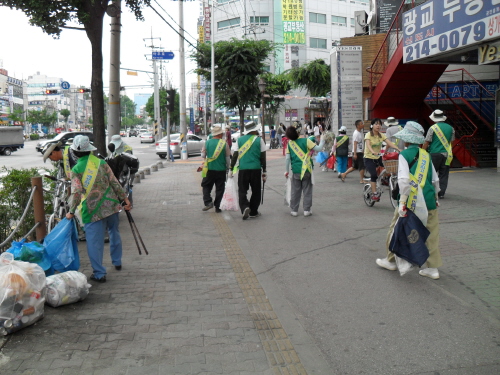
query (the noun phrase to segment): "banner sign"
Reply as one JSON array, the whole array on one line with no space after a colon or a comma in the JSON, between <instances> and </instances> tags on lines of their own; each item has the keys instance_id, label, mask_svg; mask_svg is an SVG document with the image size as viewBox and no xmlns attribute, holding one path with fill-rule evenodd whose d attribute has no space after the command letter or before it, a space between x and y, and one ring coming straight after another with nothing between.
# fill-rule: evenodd
<instances>
[{"instance_id":1,"label":"banner sign","mask_svg":"<svg viewBox=\"0 0 500 375\"><path fill-rule=\"evenodd\" d=\"M305 44L305 29L303 0L281 0L282 10L283 32L283 44Z\"/></svg>"},{"instance_id":2,"label":"banner sign","mask_svg":"<svg viewBox=\"0 0 500 375\"><path fill-rule=\"evenodd\" d=\"M500 0L431 0L404 13L403 18L404 63L414 62L423 59L466 47L480 44L484 41L500 37Z\"/></svg>"}]
</instances>

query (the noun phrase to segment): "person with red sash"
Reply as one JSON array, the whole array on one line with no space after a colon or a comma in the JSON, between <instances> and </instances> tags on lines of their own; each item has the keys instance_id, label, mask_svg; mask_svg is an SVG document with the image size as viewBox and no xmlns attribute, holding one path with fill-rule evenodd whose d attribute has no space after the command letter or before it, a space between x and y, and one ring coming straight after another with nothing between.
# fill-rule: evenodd
<instances>
[{"instance_id":1,"label":"person with red sash","mask_svg":"<svg viewBox=\"0 0 500 375\"><path fill-rule=\"evenodd\" d=\"M397 270L394 254L388 250L393 231L399 217L405 217L408 209L413 211L423 223L430 233L425 244L430 252L426 263L426 267L419 271L419 275L433 279L439 279L438 267L442 266L442 261L439 248L439 228L438 209L439 205L437 193L439 189L439 178L432 164L431 158L427 152L419 147L424 141L424 130L421 125L410 120L401 131L395 134L396 138L404 141L407 148L399 154L398 183L400 191L399 204L394 213L387 237L386 243L387 257L382 259L377 259L376 264L381 267L393 271Z\"/></svg>"},{"instance_id":2,"label":"person with red sash","mask_svg":"<svg viewBox=\"0 0 500 375\"><path fill-rule=\"evenodd\" d=\"M452 149L452 143L455 138L455 131L453 127L444 122L447 118L441 110L437 109L429 116L435 123L434 125L429 128L422 148L426 150L431 154L432 162L438 174L440 183L440 190L438 195L440 199L444 198L447 189L450 165L453 158Z\"/></svg>"},{"instance_id":3,"label":"person with red sash","mask_svg":"<svg viewBox=\"0 0 500 375\"><path fill-rule=\"evenodd\" d=\"M237 162L239 163L238 191L239 197L239 203L242 214L242 219L255 218L262 215L258 210L261 202L261 178L264 184L267 178L266 167L266 146L259 134L261 126L252 121L244 125L244 135L238 138L236 150L233 154L231 162L231 169L229 173L229 178L233 178L233 171ZM252 190L250 200L247 199L248 188Z\"/></svg>"},{"instance_id":4,"label":"person with red sash","mask_svg":"<svg viewBox=\"0 0 500 375\"><path fill-rule=\"evenodd\" d=\"M122 243L118 228L119 222L118 214L122 209L121 201L126 203L124 207L127 211L131 209L131 204L125 192L109 166L105 161L96 157L91 152L97 149L90 143L88 136L79 135L74 138L71 148L78 159L78 163L71 169L71 194L69 211L65 217L70 220L76 215L84 226L86 237L87 251L93 271L90 279L100 282L106 282L106 269L103 265L104 238L107 227L110 234L110 251L112 263L117 271L122 269Z\"/></svg>"},{"instance_id":5,"label":"person with red sash","mask_svg":"<svg viewBox=\"0 0 500 375\"><path fill-rule=\"evenodd\" d=\"M286 136L289 140L286 151L285 170L285 178L291 178L291 197L290 201L291 215L295 217L298 216L298 210L300 203L300 199L303 193L303 200L304 216L311 216L313 186L314 182L312 176L313 162L311 159L311 150L318 151L322 151L324 144L324 139L318 145L310 138L299 138L299 134L294 127L289 127L286 132ZM292 170L292 175L289 174L291 164Z\"/></svg>"},{"instance_id":6,"label":"person with red sash","mask_svg":"<svg viewBox=\"0 0 500 375\"><path fill-rule=\"evenodd\" d=\"M342 174L347 171L348 160L348 156L349 138L346 134L347 130L345 126L341 126L339 130L339 135L335 139L334 145L332 147L330 155L335 155L337 163L338 178L341 178Z\"/></svg>"},{"instance_id":7,"label":"person with red sash","mask_svg":"<svg viewBox=\"0 0 500 375\"><path fill-rule=\"evenodd\" d=\"M221 126L214 125L211 132L212 138L207 141L201 151L201 155L204 159L204 165L202 171L202 175L203 179L201 184L203 191L203 200L205 205L201 210L207 211L215 206L215 212L220 213L221 211L219 207L224 194L226 177L226 171L230 165L230 149L227 141L222 139L224 132ZM216 188L215 201L212 200L211 194L214 184Z\"/></svg>"}]
</instances>

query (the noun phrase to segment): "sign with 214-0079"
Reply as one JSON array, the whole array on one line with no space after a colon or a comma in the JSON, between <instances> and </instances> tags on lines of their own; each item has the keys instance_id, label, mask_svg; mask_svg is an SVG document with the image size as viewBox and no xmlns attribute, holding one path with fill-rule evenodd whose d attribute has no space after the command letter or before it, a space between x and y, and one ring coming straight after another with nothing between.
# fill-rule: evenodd
<instances>
[{"instance_id":1,"label":"sign with 214-0079","mask_svg":"<svg viewBox=\"0 0 500 375\"><path fill-rule=\"evenodd\" d=\"M500 38L500 0L431 0L403 14L403 49L403 63L409 63L446 53L463 48L480 44L486 40Z\"/></svg>"}]
</instances>

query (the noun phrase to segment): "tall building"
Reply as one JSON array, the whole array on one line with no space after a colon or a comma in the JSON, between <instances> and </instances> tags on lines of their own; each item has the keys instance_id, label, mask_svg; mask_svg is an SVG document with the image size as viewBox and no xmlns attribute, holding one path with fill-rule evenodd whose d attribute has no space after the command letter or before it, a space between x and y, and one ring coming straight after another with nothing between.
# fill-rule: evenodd
<instances>
[{"instance_id":1,"label":"tall building","mask_svg":"<svg viewBox=\"0 0 500 375\"><path fill-rule=\"evenodd\" d=\"M17 109L23 109L23 84L22 80L17 79L8 75L8 71L4 69L0 69L0 124L5 125L9 124L11 122L7 116L12 113Z\"/></svg>"},{"instance_id":2,"label":"tall building","mask_svg":"<svg viewBox=\"0 0 500 375\"><path fill-rule=\"evenodd\" d=\"M136 104L136 109L135 114L137 115L141 115L141 107L146 105L149 99L152 95L152 93L137 93L135 94L134 95L134 101Z\"/></svg>"},{"instance_id":3,"label":"tall building","mask_svg":"<svg viewBox=\"0 0 500 375\"><path fill-rule=\"evenodd\" d=\"M332 46L338 44L341 38L355 35L355 11L363 10L368 12L370 0L218 0L213 15L215 42L222 40L249 38L260 40L265 39L278 43L284 44L284 48L278 51L276 57L269 57L268 70L273 73L280 73L292 68L300 66L316 59L323 59L329 64L330 53ZM281 115L280 121L287 123L297 120L302 121L311 121L307 110L308 100L302 99L292 99L286 102L291 110ZM291 95L304 97L305 93L295 92ZM205 24L207 18L205 13Z\"/></svg>"}]
</instances>

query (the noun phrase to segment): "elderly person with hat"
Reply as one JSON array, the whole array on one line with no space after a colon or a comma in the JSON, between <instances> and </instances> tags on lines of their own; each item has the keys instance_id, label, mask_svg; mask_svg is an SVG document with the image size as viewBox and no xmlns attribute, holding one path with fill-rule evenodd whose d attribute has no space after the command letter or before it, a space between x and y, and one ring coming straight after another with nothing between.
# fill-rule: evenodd
<instances>
[{"instance_id":1,"label":"elderly person with hat","mask_svg":"<svg viewBox=\"0 0 500 375\"><path fill-rule=\"evenodd\" d=\"M431 161L431 157L427 152L419 147L424 141L424 130L421 125L412 121L408 121L403 130L395 134L397 138L403 140L407 148L399 154L398 183L400 191L399 205L394 214L389 230L386 243L387 251L387 258L377 259L376 263L381 267L393 271L397 269L393 252L389 252L389 245L394 227L399 217L405 217L407 209L414 211L417 203L418 189L421 189L427 210L427 222L424 223L430 234L426 241L426 245L429 251L429 257L427 261L427 267L419 271L419 275L435 279L439 279L438 267L442 266L442 261L439 248L439 234L438 203L439 179Z\"/></svg>"},{"instance_id":2,"label":"elderly person with hat","mask_svg":"<svg viewBox=\"0 0 500 375\"><path fill-rule=\"evenodd\" d=\"M113 156L120 155L118 154L126 153L133 154L133 150L131 146L130 146L124 142L119 134L118 134L111 136L111 140L110 143L114 144L114 149Z\"/></svg>"},{"instance_id":3,"label":"elderly person with hat","mask_svg":"<svg viewBox=\"0 0 500 375\"><path fill-rule=\"evenodd\" d=\"M337 164L338 178L341 178L341 175L347 171L348 157L349 138L346 134L347 130L345 126L341 126L339 130L339 135L335 139L334 144L331 150L331 155L335 155Z\"/></svg>"},{"instance_id":4,"label":"elderly person with hat","mask_svg":"<svg viewBox=\"0 0 500 375\"><path fill-rule=\"evenodd\" d=\"M103 160L96 157L91 152L97 149L90 143L88 136L79 135L74 138L71 148L78 159L78 163L71 169L71 190L70 209L65 218L72 219L76 214L84 227L86 234L87 251L93 271L91 279L100 282L106 282L106 269L103 265L104 239L106 228L108 228L110 235L110 250L112 263L117 271L122 269L122 243L118 228L119 222L118 214L122 208L121 201L125 202L125 209L130 211L131 207L129 199L107 163Z\"/></svg>"},{"instance_id":5,"label":"elderly person with hat","mask_svg":"<svg viewBox=\"0 0 500 375\"><path fill-rule=\"evenodd\" d=\"M203 200L205 205L202 210L207 211L215 206L215 212L221 212L220 205L225 190L226 172L230 165L230 149L226 140L222 139L224 134L222 127L218 125L214 125L211 132L212 138L206 141L202 149L201 154L204 159L204 164L202 170L202 175L203 179L201 184L203 191ZM211 194L214 184L216 188L214 202L212 199Z\"/></svg>"},{"instance_id":6,"label":"elderly person with hat","mask_svg":"<svg viewBox=\"0 0 500 375\"><path fill-rule=\"evenodd\" d=\"M264 183L267 179L266 166L266 146L259 134L261 127L253 121L244 125L244 135L238 138L236 148L231 161L231 169L229 173L231 179L233 175L232 172L237 162L239 162L238 192L239 196L239 203L242 214L242 219L254 218L261 215L258 210L261 200L261 178ZM250 200L246 197L249 187L252 191Z\"/></svg>"},{"instance_id":7,"label":"elderly person with hat","mask_svg":"<svg viewBox=\"0 0 500 375\"><path fill-rule=\"evenodd\" d=\"M388 127L386 131L386 137L393 143L401 150L404 148L404 142L401 140L394 137L395 134L403 129L403 127L399 125L399 124L398 120L393 117L388 117L386 121L385 120L384 125ZM395 152L396 150L397 149L391 147L387 147L385 151L386 153L391 152Z\"/></svg>"},{"instance_id":8,"label":"elderly person with hat","mask_svg":"<svg viewBox=\"0 0 500 375\"><path fill-rule=\"evenodd\" d=\"M58 162L58 168L57 179L66 178L68 181L71 177L71 169L76 165L78 158L74 154L69 145L63 146L62 142L55 142L49 144L47 148L43 154L43 158L44 164L48 158L49 159L54 162Z\"/></svg>"},{"instance_id":9,"label":"elderly person with hat","mask_svg":"<svg viewBox=\"0 0 500 375\"><path fill-rule=\"evenodd\" d=\"M427 133L423 147L426 150L431 154L433 164L439 176L440 184L439 198L443 199L447 189L450 165L453 158L452 149L452 143L455 138L455 132L454 128L445 122L447 118L442 110L436 109L429 117L436 123L430 127Z\"/></svg>"}]
</instances>

